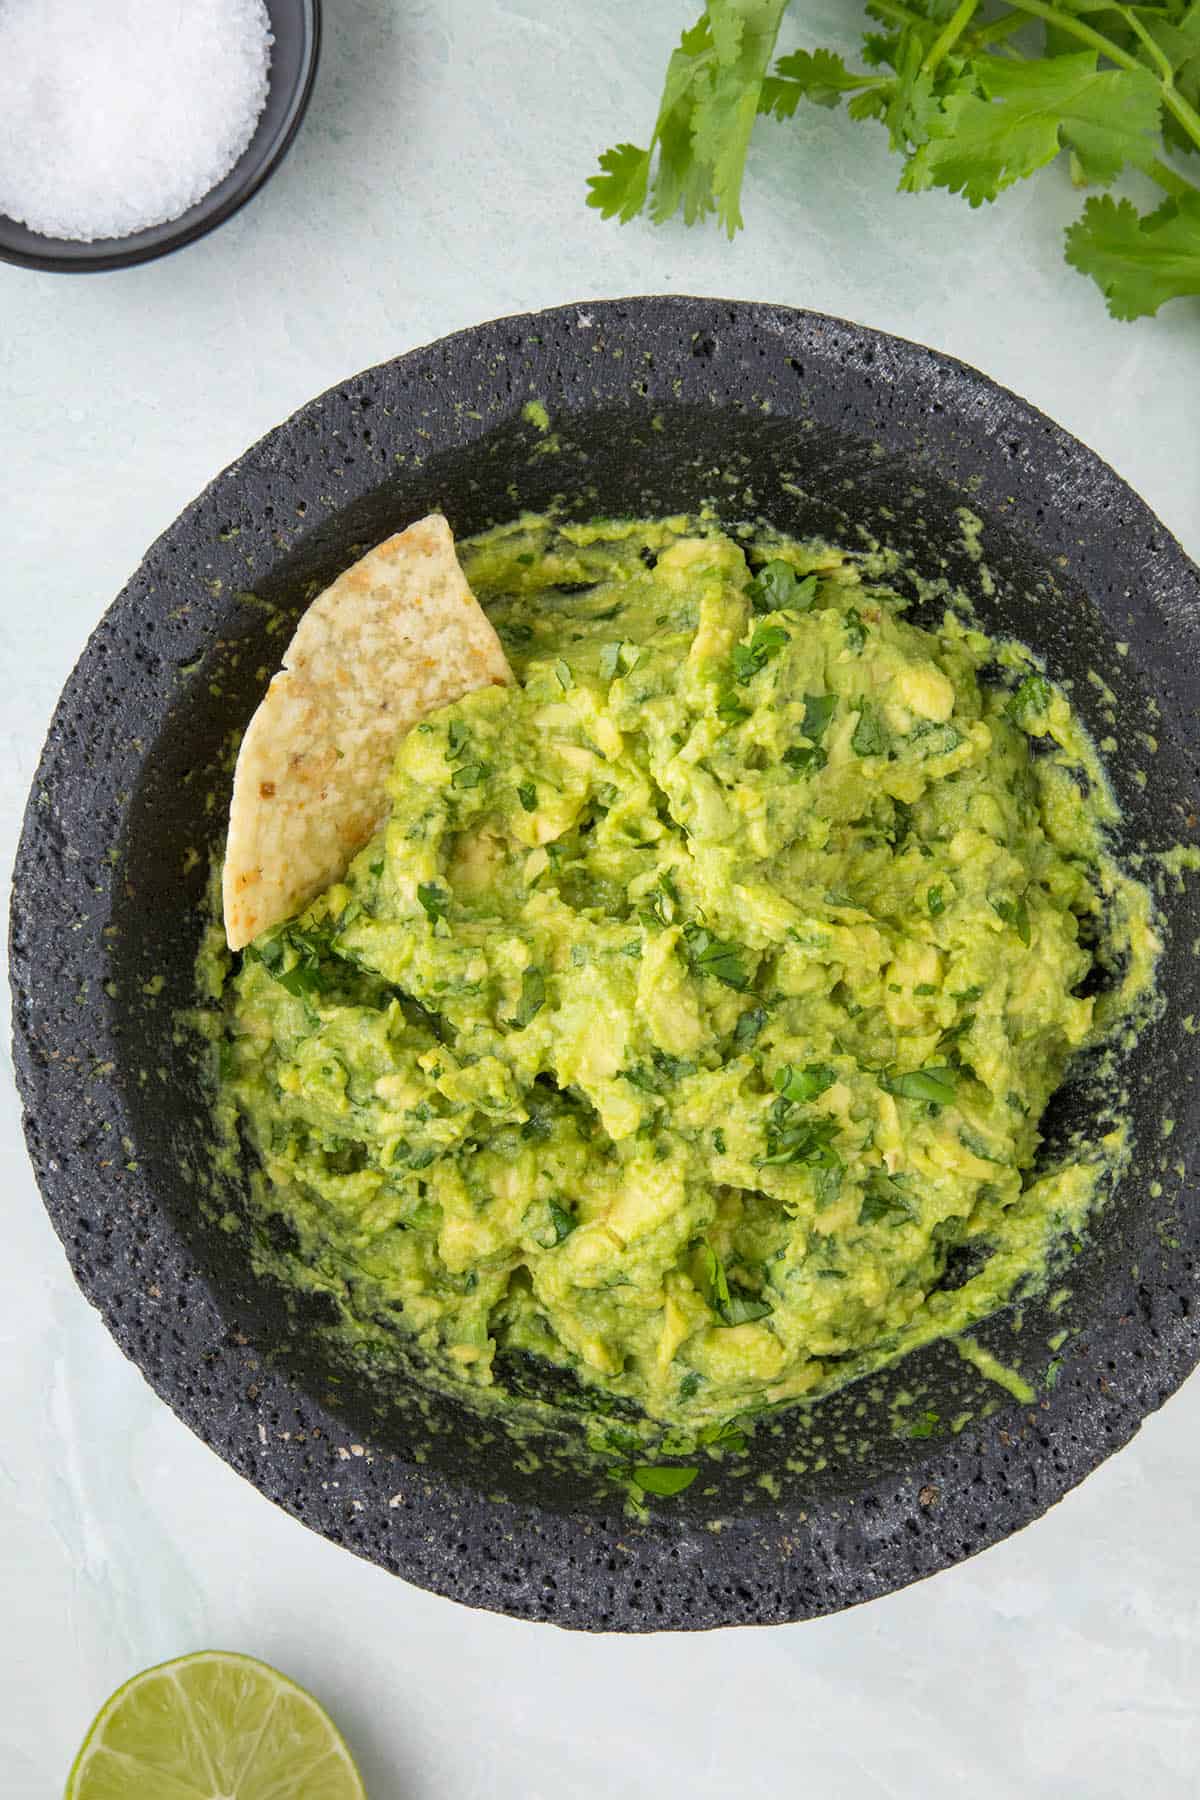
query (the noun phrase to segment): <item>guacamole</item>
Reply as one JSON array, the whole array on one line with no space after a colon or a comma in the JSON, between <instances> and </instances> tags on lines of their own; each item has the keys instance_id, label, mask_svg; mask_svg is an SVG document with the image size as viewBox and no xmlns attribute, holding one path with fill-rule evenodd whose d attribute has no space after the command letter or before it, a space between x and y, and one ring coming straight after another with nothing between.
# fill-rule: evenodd
<instances>
[{"instance_id":1,"label":"guacamole","mask_svg":"<svg viewBox=\"0 0 1200 1800\"><path fill-rule=\"evenodd\" d=\"M504 1390L545 1368L571 1393L679 1428L826 1391L932 1337L960 1331L1042 1274L1052 1244L1083 1217L1121 1144L1116 1130L1050 1169L1038 1164L1039 1120L1076 1054L1116 1034L1148 990L1156 951L1148 892L1118 869L1105 846L1114 811L1102 771L1065 698L1018 645L998 645L941 603L911 619L880 558L682 519L569 526L529 518L460 546L468 579L498 630L518 681L473 692L422 721L397 746L388 821L345 874L296 919L256 938L223 992L220 1118L253 1155L256 1206L286 1222L291 1266L334 1296L349 1332L408 1345L436 1380Z\"/></svg>"}]
</instances>

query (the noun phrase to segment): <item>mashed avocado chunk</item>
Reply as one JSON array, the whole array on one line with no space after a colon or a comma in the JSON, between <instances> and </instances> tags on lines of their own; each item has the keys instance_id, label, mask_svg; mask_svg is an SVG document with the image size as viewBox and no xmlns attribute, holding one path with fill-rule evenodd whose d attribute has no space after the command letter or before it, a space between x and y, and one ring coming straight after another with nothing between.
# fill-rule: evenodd
<instances>
[{"instance_id":1,"label":"mashed avocado chunk","mask_svg":"<svg viewBox=\"0 0 1200 1800\"><path fill-rule=\"evenodd\" d=\"M527 519L461 546L466 574L500 634L519 684L475 691L416 726L397 747L388 822L340 880L295 920L254 940L225 989L222 1117L254 1151L258 1205L289 1223L299 1263L318 1271L352 1329L412 1344L436 1379L505 1387L513 1370L551 1365L572 1387L676 1427L825 1391L929 1338L964 1329L1041 1272L1052 1241L1085 1213L1105 1168L1103 1145L1049 1170L1038 1166L1039 1120L1077 1052L1119 1028L1148 988L1156 948L1146 891L1120 872L1104 846L1114 811L1102 773L1065 697L1017 646L998 646L949 611L916 624L867 558L782 539L735 539L691 520L563 526Z\"/></svg>"}]
</instances>

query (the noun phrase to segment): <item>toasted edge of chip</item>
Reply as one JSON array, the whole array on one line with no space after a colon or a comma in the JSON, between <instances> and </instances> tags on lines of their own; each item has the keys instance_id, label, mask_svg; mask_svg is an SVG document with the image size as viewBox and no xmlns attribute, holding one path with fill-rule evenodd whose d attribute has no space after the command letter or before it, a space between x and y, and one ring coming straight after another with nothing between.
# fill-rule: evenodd
<instances>
[{"instance_id":1,"label":"toasted edge of chip","mask_svg":"<svg viewBox=\"0 0 1200 1800\"><path fill-rule=\"evenodd\" d=\"M406 731L431 712L482 686L513 680L500 641L465 581L446 518L433 513L377 546L337 578L304 612L282 661L242 740L235 771L223 876L223 912L228 946L238 951L264 930L292 916L343 873L355 853L369 840L388 810L387 783L396 746Z\"/></svg>"}]
</instances>

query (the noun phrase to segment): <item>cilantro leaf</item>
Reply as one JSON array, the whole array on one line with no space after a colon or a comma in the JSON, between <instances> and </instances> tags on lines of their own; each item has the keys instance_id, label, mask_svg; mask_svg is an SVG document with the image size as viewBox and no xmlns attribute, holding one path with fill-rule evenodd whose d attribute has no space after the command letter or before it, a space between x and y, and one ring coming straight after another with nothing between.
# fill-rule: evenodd
<instances>
[{"instance_id":1,"label":"cilantro leaf","mask_svg":"<svg viewBox=\"0 0 1200 1800\"><path fill-rule=\"evenodd\" d=\"M995 1155L989 1141L978 1132L964 1125L958 1132L959 1142L974 1155L982 1160L1002 1166L1005 1162L1005 1158Z\"/></svg>"},{"instance_id":2,"label":"cilantro leaf","mask_svg":"<svg viewBox=\"0 0 1200 1800\"><path fill-rule=\"evenodd\" d=\"M774 560L765 564L750 583L746 591L754 611L764 613L780 610L787 604L788 597L796 583L795 569L784 560Z\"/></svg>"},{"instance_id":3,"label":"cilantro leaf","mask_svg":"<svg viewBox=\"0 0 1200 1800\"><path fill-rule=\"evenodd\" d=\"M1001 191L1054 159L1064 146L1074 150L1085 180L1108 184L1126 163L1145 169L1153 160L1160 127L1161 89L1153 75L1145 68L1098 70L1095 50L1036 59L1011 61L992 56L979 59L975 72L980 92L958 91L949 94L928 122L929 140L905 184L911 188L934 184L963 193L973 207L996 198Z\"/></svg>"},{"instance_id":4,"label":"cilantro leaf","mask_svg":"<svg viewBox=\"0 0 1200 1800\"><path fill-rule=\"evenodd\" d=\"M747 1441L744 1425L747 1421L745 1415L739 1414L725 1420L713 1422L700 1431L696 1440L699 1444L729 1451L738 1455L746 1453Z\"/></svg>"},{"instance_id":5,"label":"cilantro leaf","mask_svg":"<svg viewBox=\"0 0 1200 1800\"><path fill-rule=\"evenodd\" d=\"M734 1326L754 1321L772 1314L773 1307L759 1296L730 1283L722 1260L710 1244L704 1243L704 1296L708 1305L719 1315L726 1326Z\"/></svg>"},{"instance_id":6,"label":"cilantro leaf","mask_svg":"<svg viewBox=\"0 0 1200 1800\"><path fill-rule=\"evenodd\" d=\"M801 729L804 736L811 741L806 745L793 745L784 751L781 760L787 766L805 773L816 773L825 767L828 759L821 742L836 710L837 700L834 694L806 694Z\"/></svg>"},{"instance_id":7,"label":"cilantro leaf","mask_svg":"<svg viewBox=\"0 0 1200 1800\"><path fill-rule=\"evenodd\" d=\"M622 143L603 152L599 158L601 173L588 178L588 204L598 209L605 220L616 217L623 223L629 222L643 210L647 200L652 160L652 150L643 149L631 143Z\"/></svg>"},{"instance_id":8,"label":"cilantro leaf","mask_svg":"<svg viewBox=\"0 0 1200 1800\"><path fill-rule=\"evenodd\" d=\"M590 178L588 202L605 216L630 220L649 203L653 219L660 224L681 210L689 224L714 212L731 237L742 225L740 195L747 151L759 108L763 85L788 0L710 0L698 21L685 31L669 62L660 109L647 150L625 143L601 155L601 174Z\"/></svg>"},{"instance_id":9,"label":"cilantro leaf","mask_svg":"<svg viewBox=\"0 0 1200 1800\"><path fill-rule=\"evenodd\" d=\"M668 926L674 921L681 905L680 897L670 870L664 871L655 887L646 897L646 904L639 915L643 923L649 926Z\"/></svg>"},{"instance_id":10,"label":"cilantro leaf","mask_svg":"<svg viewBox=\"0 0 1200 1800\"><path fill-rule=\"evenodd\" d=\"M244 958L246 962L261 962L273 979L293 997L304 999L325 991L337 983L337 964L323 964L322 958L332 952L331 933L317 930L304 932L293 927L245 947Z\"/></svg>"},{"instance_id":11,"label":"cilantro leaf","mask_svg":"<svg viewBox=\"0 0 1200 1800\"><path fill-rule=\"evenodd\" d=\"M1015 901L1007 898L995 899L991 901L993 909L1003 921L1013 926L1023 944L1027 946L1031 943L1031 929L1027 901L1023 897Z\"/></svg>"},{"instance_id":12,"label":"cilantro leaf","mask_svg":"<svg viewBox=\"0 0 1200 1800\"><path fill-rule=\"evenodd\" d=\"M641 651L636 644L619 640L609 642L602 647L599 658L599 672L603 680L611 682L620 674L630 673L640 659Z\"/></svg>"},{"instance_id":13,"label":"cilantro leaf","mask_svg":"<svg viewBox=\"0 0 1200 1800\"><path fill-rule=\"evenodd\" d=\"M784 610L803 611L811 607L817 589L817 576L813 573L800 580L792 564L778 558L765 564L750 584L747 592L755 611L765 613Z\"/></svg>"},{"instance_id":14,"label":"cilantro leaf","mask_svg":"<svg viewBox=\"0 0 1200 1800\"><path fill-rule=\"evenodd\" d=\"M687 960L694 972L711 976L737 991L743 991L749 986L749 978L742 960L744 953L741 945L715 937L706 927L690 924L684 927L684 949Z\"/></svg>"},{"instance_id":15,"label":"cilantro leaf","mask_svg":"<svg viewBox=\"0 0 1200 1800\"><path fill-rule=\"evenodd\" d=\"M1169 199L1151 213L1141 215L1127 199L1116 202L1106 196L1089 199L1082 216L1066 233L1068 263L1097 282L1108 303L1109 312L1116 318L1128 320L1155 314L1160 306L1173 298L1200 295L1200 191Z\"/></svg>"},{"instance_id":16,"label":"cilantro leaf","mask_svg":"<svg viewBox=\"0 0 1200 1800\"><path fill-rule=\"evenodd\" d=\"M664 1465L638 1465L630 1471L632 1479L643 1492L658 1497L672 1497L686 1490L699 1474L698 1466Z\"/></svg>"},{"instance_id":17,"label":"cilantro leaf","mask_svg":"<svg viewBox=\"0 0 1200 1800\"><path fill-rule=\"evenodd\" d=\"M800 1103L813 1100L826 1091L836 1080L836 1071L827 1065L810 1064L801 1070L790 1064L784 1064L776 1072L774 1082L776 1091L791 1103Z\"/></svg>"},{"instance_id":18,"label":"cilantro leaf","mask_svg":"<svg viewBox=\"0 0 1200 1800\"><path fill-rule=\"evenodd\" d=\"M450 900L450 894L436 883L420 883L417 889L418 900L430 920L435 923L446 918Z\"/></svg>"},{"instance_id":19,"label":"cilantro leaf","mask_svg":"<svg viewBox=\"0 0 1200 1800\"><path fill-rule=\"evenodd\" d=\"M523 1029L531 1022L543 1005L546 997L545 977L541 970L536 968L526 968L522 974L521 992L514 1015L508 1022L513 1029Z\"/></svg>"},{"instance_id":20,"label":"cilantro leaf","mask_svg":"<svg viewBox=\"0 0 1200 1800\"><path fill-rule=\"evenodd\" d=\"M865 701L861 703L858 720L851 741L851 748L861 757L885 754L889 743L886 729L875 708Z\"/></svg>"},{"instance_id":21,"label":"cilantro leaf","mask_svg":"<svg viewBox=\"0 0 1200 1800\"><path fill-rule=\"evenodd\" d=\"M1029 720L1045 713L1053 698L1053 690L1049 681L1041 674L1031 674L1023 679L1013 693L1005 707L1005 712L1012 721L1022 727L1026 727Z\"/></svg>"},{"instance_id":22,"label":"cilantro leaf","mask_svg":"<svg viewBox=\"0 0 1200 1800\"><path fill-rule=\"evenodd\" d=\"M919 1210L907 1190L903 1177L892 1177L878 1171L869 1178L860 1207L858 1223L864 1225L888 1221L895 1224L919 1220Z\"/></svg>"},{"instance_id":23,"label":"cilantro leaf","mask_svg":"<svg viewBox=\"0 0 1200 1800\"><path fill-rule=\"evenodd\" d=\"M762 87L789 0L709 0L707 11L716 61L706 71L692 113L692 153L698 169L711 168L712 190L719 218L731 238L741 226L740 194L749 142L757 116Z\"/></svg>"},{"instance_id":24,"label":"cilantro leaf","mask_svg":"<svg viewBox=\"0 0 1200 1800\"><path fill-rule=\"evenodd\" d=\"M578 1222L571 1212L552 1199L548 1206L549 1215L554 1234L553 1245L561 1243L576 1229Z\"/></svg>"},{"instance_id":25,"label":"cilantro leaf","mask_svg":"<svg viewBox=\"0 0 1200 1800\"><path fill-rule=\"evenodd\" d=\"M838 1120L827 1116L795 1120L789 1118L790 1104L781 1097L768 1116L766 1128L766 1155L759 1160L760 1166L788 1166L798 1164L810 1165L822 1169L841 1171L843 1162L831 1145L837 1132Z\"/></svg>"},{"instance_id":26,"label":"cilantro leaf","mask_svg":"<svg viewBox=\"0 0 1200 1800\"><path fill-rule=\"evenodd\" d=\"M859 99L875 101L871 115L880 117L888 132L890 148L905 155L911 144L924 145L929 141L931 119L938 113L940 96L936 90L934 76L924 65L931 43L931 34L917 24L891 39L885 58L895 72L895 78L877 97L867 93ZM862 116L861 107L855 116Z\"/></svg>"},{"instance_id":27,"label":"cilantro leaf","mask_svg":"<svg viewBox=\"0 0 1200 1800\"><path fill-rule=\"evenodd\" d=\"M880 1085L887 1092L898 1097L941 1104L952 1103L956 1096L956 1073L949 1066L937 1066L881 1077Z\"/></svg>"},{"instance_id":28,"label":"cilantro leaf","mask_svg":"<svg viewBox=\"0 0 1200 1800\"><path fill-rule=\"evenodd\" d=\"M453 772L451 780L454 788L460 790L474 789L482 783L489 771L486 765L479 763L461 764Z\"/></svg>"},{"instance_id":29,"label":"cilantro leaf","mask_svg":"<svg viewBox=\"0 0 1200 1800\"><path fill-rule=\"evenodd\" d=\"M732 684L722 686L718 691L715 708L718 719L723 723L730 726L739 724L751 717L752 711L738 696Z\"/></svg>"},{"instance_id":30,"label":"cilantro leaf","mask_svg":"<svg viewBox=\"0 0 1200 1800\"><path fill-rule=\"evenodd\" d=\"M315 960L303 959L288 969L277 967L271 970L274 979L293 997L302 998L320 992L323 986L321 974Z\"/></svg>"},{"instance_id":31,"label":"cilantro leaf","mask_svg":"<svg viewBox=\"0 0 1200 1800\"><path fill-rule=\"evenodd\" d=\"M740 1015L734 1028L733 1041L735 1049L739 1052L749 1049L757 1039L767 1021L767 1013L763 1007L752 1007Z\"/></svg>"},{"instance_id":32,"label":"cilantro leaf","mask_svg":"<svg viewBox=\"0 0 1200 1800\"><path fill-rule=\"evenodd\" d=\"M733 1290L727 1307L723 1315L726 1325L733 1326L753 1322L771 1315L773 1311L772 1306L761 1298L742 1290Z\"/></svg>"},{"instance_id":33,"label":"cilantro leaf","mask_svg":"<svg viewBox=\"0 0 1200 1800\"><path fill-rule=\"evenodd\" d=\"M781 651L790 640L790 633L781 625L764 624L757 625L748 644L736 644L731 653L731 665L737 682L747 682Z\"/></svg>"},{"instance_id":34,"label":"cilantro leaf","mask_svg":"<svg viewBox=\"0 0 1200 1800\"><path fill-rule=\"evenodd\" d=\"M815 744L820 744L836 710L837 702L836 695L828 693L818 695L814 694L805 694L804 698L805 708L802 721L802 733Z\"/></svg>"},{"instance_id":35,"label":"cilantro leaf","mask_svg":"<svg viewBox=\"0 0 1200 1800\"><path fill-rule=\"evenodd\" d=\"M819 745L807 746L794 745L784 751L781 760L785 766L803 773L817 773L827 765L827 754Z\"/></svg>"},{"instance_id":36,"label":"cilantro leaf","mask_svg":"<svg viewBox=\"0 0 1200 1800\"><path fill-rule=\"evenodd\" d=\"M782 120L792 118L802 98L825 108L835 108L844 95L877 85L879 77L850 71L840 56L826 49L813 51L797 50L778 59L773 74L764 81L759 106L760 112Z\"/></svg>"},{"instance_id":37,"label":"cilantro leaf","mask_svg":"<svg viewBox=\"0 0 1200 1800\"><path fill-rule=\"evenodd\" d=\"M723 1261L711 1245L705 1242L704 1247L705 1273L705 1290L706 1298L713 1309L719 1311L730 1302L730 1290Z\"/></svg>"}]
</instances>

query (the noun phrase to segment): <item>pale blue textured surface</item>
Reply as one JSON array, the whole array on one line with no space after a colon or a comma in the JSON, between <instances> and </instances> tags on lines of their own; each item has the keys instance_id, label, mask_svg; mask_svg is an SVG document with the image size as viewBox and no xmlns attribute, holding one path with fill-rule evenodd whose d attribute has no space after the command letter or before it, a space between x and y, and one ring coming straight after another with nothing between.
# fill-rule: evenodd
<instances>
[{"instance_id":1,"label":"pale blue textured surface","mask_svg":"<svg viewBox=\"0 0 1200 1800\"><path fill-rule=\"evenodd\" d=\"M596 295L686 291L805 304L913 337L965 358L1025 395L1107 457L1195 554L1200 553L1200 305L1178 304L1157 320L1118 326L1060 258L1060 230L1079 202L1058 171L977 215L947 196L899 197L881 134L816 110L761 134L745 199L751 229L732 247L716 234L603 225L580 201L598 147L646 131L664 55L690 8L658 0L330 0L326 56L307 126L282 172L242 216L176 258L118 275L63 279L0 267L0 682L0 851L7 866L50 707L87 633L153 537L220 466L302 401L355 369L487 316ZM848 1800L1123 1800L1133 1791L1184 1800L1200 1788L1200 1553L1192 1500L1200 1479L1200 1385L1194 1382L1117 1458L1038 1525L963 1567L871 1607L819 1624L689 1639L586 1639L462 1610L359 1564L280 1514L185 1431L124 1361L74 1289L28 1173L9 1076L0 1092L0 1174L6 1253L0 1261L0 1347L7 1399L0 1435L0 1786L14 1800L56 1793L89 1716L111 1688L143 1664L210 1644L262 1654L317 1690L345 1724L375 1800L546 1800L778 1790ZM807 0L802 41L852 43L847 0Z\"/></svg>"}]
</instances>

